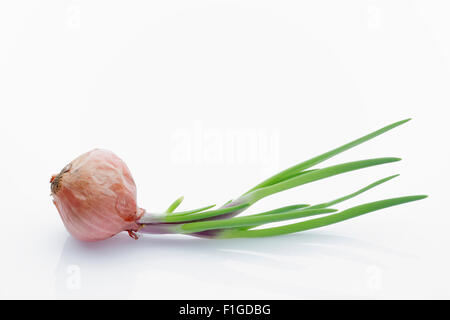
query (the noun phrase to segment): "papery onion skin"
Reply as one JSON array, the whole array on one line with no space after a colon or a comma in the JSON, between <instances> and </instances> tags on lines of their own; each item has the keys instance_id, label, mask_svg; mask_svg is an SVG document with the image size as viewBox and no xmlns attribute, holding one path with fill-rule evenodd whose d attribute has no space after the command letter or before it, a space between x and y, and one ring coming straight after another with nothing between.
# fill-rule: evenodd
<instances>
[{"instance_id":1,"label":"papery onion skin","mask_svg":"<svg viewBox=\"0 0 450 320\"><path fill-rule=\"evenodd\" d=\"M122 231L137 231L139 227L136 222L145 211L137 206L136 197L136 186L129 169L121 159L109 150L95 149L81 155L70 163L58 174L53 176L51 180L51 186L53 201L61 217L66 228L72 236L83 241L95 241L109 238Z\"/></svg>"}]
</instances>

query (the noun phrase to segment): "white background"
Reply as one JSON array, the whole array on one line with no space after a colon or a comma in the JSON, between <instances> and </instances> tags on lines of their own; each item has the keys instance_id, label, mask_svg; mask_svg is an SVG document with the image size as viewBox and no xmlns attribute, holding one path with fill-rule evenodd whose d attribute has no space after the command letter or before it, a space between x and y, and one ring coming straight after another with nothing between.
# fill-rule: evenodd
<instances>
[{"instance_id":1,"label":"white background","mask_svg":"<svg viewBox=\"0 0 450 320\"><path fill-rule=\"evenodd\" d=\"M422 298L450 298L449 217L448 207L449 187L450 30L449 1L232 1L2 1L0 5L0 108L1 173L0 298L92 298L209 299ZM400 177L338 207L409 194L429 194L429 199L376 212L347 222L299 234L263 239L204 240L185 236L146 236L136 241L123 234L99 243L82 243L70 237L50 199L49 177L78 155L95 147L111 149L126 161L137 181L139 204L150 211L163 211L177 196L184 195L183 210L214 203L222 204L277 171L337 146L390 123L411 117L413 121L331 160L324 165L381 156L400 156L404 161L342 175L275 195L256 204L250 213L295 203L313 203L332 199L386 176L400 172Z\"/></svg>"}]
</instances>

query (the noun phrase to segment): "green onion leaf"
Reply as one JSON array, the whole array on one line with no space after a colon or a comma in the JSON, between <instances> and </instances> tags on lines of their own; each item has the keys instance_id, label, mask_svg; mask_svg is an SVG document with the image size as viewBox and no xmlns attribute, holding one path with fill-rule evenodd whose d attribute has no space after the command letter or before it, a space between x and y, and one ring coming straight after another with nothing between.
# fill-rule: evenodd
<instances>
[{"instance_id":1,"label":"green onion leaf","mask_svg":"<svg viewBox=\"0 0 450 320\"><path fill-rule=\"evenodd\" d=\"M294 174L300 172L324 161L343 152L361 144L378 136L403 124L411 120L410 118L405 120L399 121L384 127L380 129L362 137L357 139L337 148L310 159L284 170L260 183L245 193L245 195L257 189L269 186L280 182L290 177Z\"/></svg>"},{"instance_id":2,"label":"green onion leaf","mask_svg":"<svg viewBox=\"0 0 450 320\"><path fill-rule=\"evenodd\" d=\"M263 237L294 233L321 227L329 225L353 218L361 215L385 208L409 202L420 200L426 198L426 195L419 195L415 196L408 196L383 200L364 204L350 208L338 213L310 220L278 227L253 230L225 230L217 237L222 238L244 238Z\"/></svg>"}]
</instances>

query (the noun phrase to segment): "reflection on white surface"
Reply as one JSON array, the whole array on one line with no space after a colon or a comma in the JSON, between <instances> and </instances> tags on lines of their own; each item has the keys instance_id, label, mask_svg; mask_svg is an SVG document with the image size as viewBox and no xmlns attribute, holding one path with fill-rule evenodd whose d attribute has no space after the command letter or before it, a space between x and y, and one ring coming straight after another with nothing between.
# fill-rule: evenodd
<instances>
[{"instance_id":1,"label":"reflection on white surface","mask_svg":"<svg viewBox=\"0 0 450 320\"><path fill-rule=\"evenodd\" d=\"M383 291L383 272L390 267L379 261L380 254L386 262L386 256L392 260L414 261L415 258L383 247L351 238L317 233L308 233L273 238L253 239L209 240L186 237L172 236L145 236L136 241L123 234L106 241L95 243L82 243L68 236L56 272L55 295L60 298L112 297L119 298L218 298L225 296L239 298L310 298L314 296L340 294L344 297L355 295L375 295Z\"/></svg>"}]
</instances>

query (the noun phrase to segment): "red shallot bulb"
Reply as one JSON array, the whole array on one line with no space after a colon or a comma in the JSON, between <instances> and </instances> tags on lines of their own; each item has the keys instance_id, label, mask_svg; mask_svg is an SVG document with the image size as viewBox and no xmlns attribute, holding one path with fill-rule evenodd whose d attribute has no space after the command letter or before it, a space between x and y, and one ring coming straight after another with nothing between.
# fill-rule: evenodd
<instances>
[{"instance_id":1,"label":"red shallot bulb","mask_svg":"<svg viewBox=\"0 0 450 320\"><path fill-rule=\"evenodd\" d=\"M139 227L136 222L145 211L137 207L136 196L136 186L131 174L125 163L111 151L100 149L95 149L80 156L65 166L59 174L51 176L51 191L54 203L62 219L65 226L72 236L83 241L95 241L108 238L122 231L136 231Z\"/></svg>"}]
</instances>

